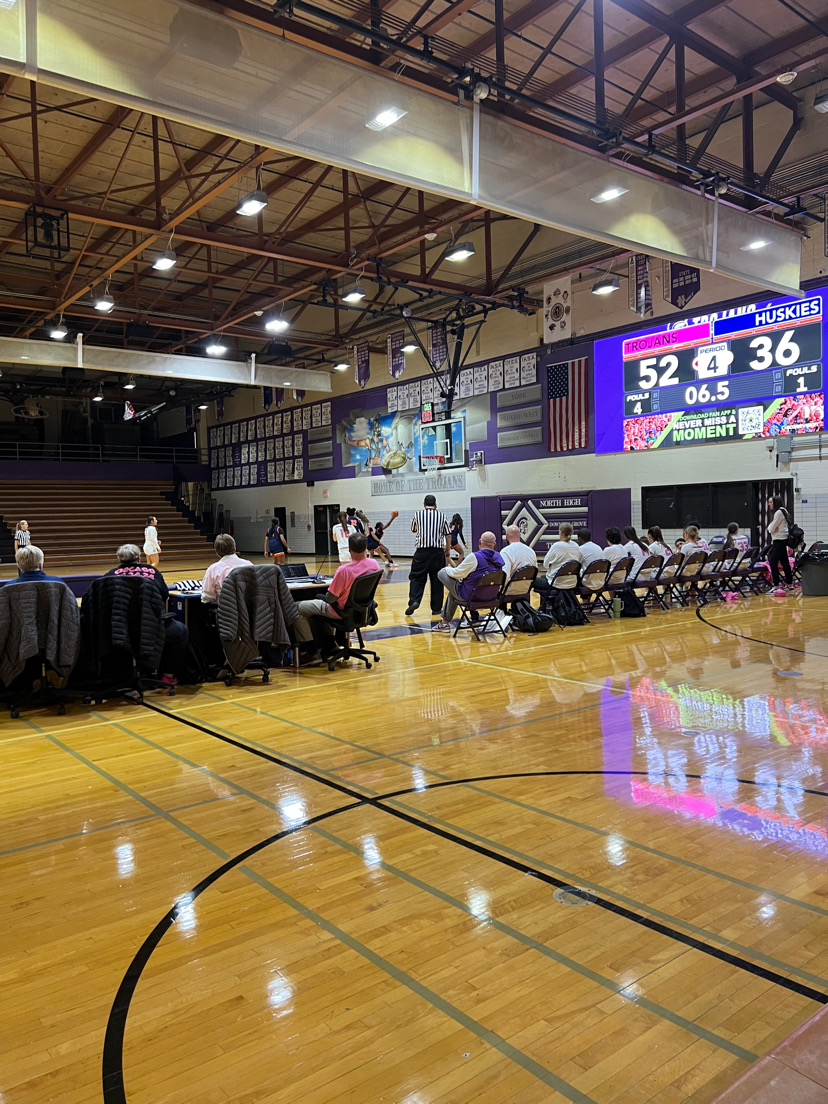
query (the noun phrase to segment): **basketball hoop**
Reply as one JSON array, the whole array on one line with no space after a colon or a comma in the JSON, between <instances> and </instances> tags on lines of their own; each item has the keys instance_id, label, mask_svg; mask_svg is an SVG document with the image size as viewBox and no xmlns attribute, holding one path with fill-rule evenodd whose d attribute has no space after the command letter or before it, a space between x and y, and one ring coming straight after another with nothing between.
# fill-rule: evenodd
<instances>
[{"instance_id":1,"label":"basketball hoop","mask_svg":"<svg viewBox=\"0 0 828 1104\"><path fill-rule=\"evenodd\" d=\"M421 457L425 473L431 475L439 475L441 470L445 463L445 457L441 455L425 455Z\"/></svg>"}]
</instances>

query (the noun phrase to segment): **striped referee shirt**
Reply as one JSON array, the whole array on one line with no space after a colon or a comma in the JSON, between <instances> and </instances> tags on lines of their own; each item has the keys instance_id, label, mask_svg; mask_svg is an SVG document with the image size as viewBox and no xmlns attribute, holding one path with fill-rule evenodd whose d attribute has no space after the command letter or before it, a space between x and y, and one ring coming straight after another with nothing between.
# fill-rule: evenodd
<instances>
[{"instance_id":1,"label":"striped referee shirt","mask_svg":"<svg viewBox=\"0 0 828 1104\"><path fill-rule=\"evenodd\" d=\"M31 540L30 531L18 529L15 533L14 539L17 543L17 548L19 550L29 545Z\"/></svg>"},{"instance_id":2,"label":"striped referee shirt","mask_svg":"<svg viewBox=\"0 0 828 1104\"><path fill-rule=\"evenodd\" d=\"M424 508L414 514L411 524L411 530L416 536L416 549L422 549L445 548L445 539L450 533L450 526L444 514L435 508Z\"/></svg>"}]
</instances>

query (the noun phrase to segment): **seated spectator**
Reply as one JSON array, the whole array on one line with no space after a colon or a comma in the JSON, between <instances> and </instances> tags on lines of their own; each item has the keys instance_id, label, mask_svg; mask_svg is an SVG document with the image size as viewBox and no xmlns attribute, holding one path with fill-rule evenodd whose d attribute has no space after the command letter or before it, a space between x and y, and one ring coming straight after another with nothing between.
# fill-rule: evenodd
<instances>
[{"instance_id":1,"label":"seated spectator","mask_svg":"<svg viewBox=\"0 0 828 1104\"><path fill-rule=\"evenodd\" d=\"M635 578L644 560L652 554L645 543L640 540L635 527L630 525L625 527L624 531L624 535L626 542L623 546L626 555L631 556L634 561L630 574L630 578Z\"/></svg>"},{"instance_id":2,"label":"seated spectator","mask_svg":"<svg viewBox=\"0 0 828 1104\"><path fill-rule=\"evenodd\" d=\"M470 597L480 579L489 572L500 569L506 572L506 567L502 556L495 550L496 538L494 533L486 531L479 537L479 548L477 552L470 553L456 566L448 565L438 572L438 578L446 588L447 592L441 618L433 627L435 631L450 631L453 618L459 601L464 601Z\"/></svg>"},{"instance_id":3,"label":"seated spectator","mask_svg":"<svg viewBox=\"0 0 828 1104\"><path fill-rule=\"evenodd\" d=\"M58 577L51 576L44 573L43 566L45 557L43 551L38 547L31 544L19 548L15 554L15 559L19 572L18 578L6 581L6 586L25 582L64 581Z\"/></svg>"},{"instance_id":4,"label":"seated spectator","mask_svg":"<svg viewBox=\"0 0 828 1104\"><path fill-rule=\"evenodd\" d=\"M606 528L605 535L608 545L603 549L602 558L607 559L610 563L612 569L619 561L627 557L628 554L622 543L622 535L620 529L614 526Z\"/></svg>"},{"instance_id":5,"label":"seated spectator","mask_svg":"<svg viewBox=\"0 0 828 1104\"><path fill-rule=\"evenodd\" d=\"M664 558L665 562L673 553L669 546L667 545L659 526L652 526L647 530L648 555L660 555Z\"/></svg>"},{"instance_id":6,"label":"seated spectator","mask_svg":"<svg viewBox=\"0 0 828 1104\"><path fill-rule=\"evenodd\" d=\"M727 527L727 533L724 544L724 549L736 548L741 555L747 551L750 545L749 538L739 532L739 525L735 522L730 522Z\"/></svg>"},{"instance_id":7,"label":"seated spectator","mask_svg":"<svg viewBox=\"0 0 828 1104\"><path fill-rule=\"evenodd\" d=\"M164 626L165 640L161 662L162 680L173 686L180 678L189 677L189 631L186 625L174 618L172 614L165 614L163 622ZM117 566L106 573L107 576L145 579L153 583L160 593L163 601L167 602L169 595L168 588L160 571L152 564L141 564L140 559L141 553L139 548L132 544L124 544L117 549L116 556L119 562Z\"/></svg>"},{"instance_id":8,"label":"seated spectator","mask_svg":"<svg viewBox=\"0 0 828 1104\"><path fill-rule=\"evenodd\" d=\"M675 552L680 552L682 547L684 543L684 537L680 537L675 540L674 546Z\"/></svg>"},{"instance_id":9,"label":"seated spectator","mask_svg":"<svg viewBox=\"0 0 828 1104\"><path fill-rule=\"evenodd\" d=\"M167 602L169 595L168 589L162 574L153 564L142 564L140 560L141 553L137 545L131 544L124 544L117 549L116 554L119 565L104 574L111 576L149 579L155 585L161 594L163 601Z\"/></svg>"},{"instance_id":10,"label":"seated spectator","mask_svg":"<svg viewBox=\"0 0 828 1104\"><path fill-rule=\"evenodd\" d=\"M321 642L318 648L309 622L312 617L323 618L331 623L326 636L332 635L341 616L354 582L362 575L382 570L375 560L367 555L367 541L363 534L352 532L348 539L347 553L350 558L341 564L335 573L324 598L302 600L297 606L300 616L293 627L296 640L304 654L304 665L314 665L322 661L322 651L328 651L328 641Z\"/></svg>"},{"instance_id":11,"label":"seated spectator","mask_svg":"<svg viewBox=\"0 0 828 1104\"><path fill-rule=\"evenodd\" d=\"M517 525L511 525L506 528L505 534L507 543L500 553L508 579L517 571L526 567L537 567L537 557L534 550L522 542L520 530Z\"/></svg>"},{"instance_id":12,"label":"seated spectator","mask_svg":"<svg viewBox=\"0 0 828 1104\"><path fill-rule=\"evenodd\" d=\"M557 572L563 564L573 561L581 565L582 561L581 547L572 540L573 528L569 522L562 522L559 527L559 539L551 544L543 562L543 568L546 573L546 577L539 577L534 587L543 594L548 591ZM563 578L561 582L561 589L571 589L576 587L578 582L577 574Z\"/></svg>"},{"instance_id":13,"label":"seated spectator","mask_svg":"<svg viewBox=\"0 0 828 1104\"><path fill-rule=\"evenodd\" d=\"M688 525L684 531L684 542L679 550L686 556L697 551L709 551L709 547L706 541L700 537L699 529L694 525Z\"/></svg>"},{"instance_id":14,"label":"seated spectator","mask_svg":"<svg viewBox=\"0 0 828 1104\"><path fill-rule=\"evenodd\" d=\"M604 558L604 554L602 549L597 543L592 540L591 530L585 527L579 529L576 533L577 541L583 566L586 567L591 563L596 560Z\"/></svg>"},{"instance_id":15,"label":"seated spectator","mask_svg":"<svg viewBox=\"0 0 828 1104\"><path fill-rule=\"evenodd\" d=\"M214 550L219 559L216 563L210 565L206 570L202 585L202 603L218 603L222 585L227 575L236 567L253 566L251 561L239 557L236 553L236 543L234 538L228 534L221 534L214 540Z\"/></svg>"}]
</instances>

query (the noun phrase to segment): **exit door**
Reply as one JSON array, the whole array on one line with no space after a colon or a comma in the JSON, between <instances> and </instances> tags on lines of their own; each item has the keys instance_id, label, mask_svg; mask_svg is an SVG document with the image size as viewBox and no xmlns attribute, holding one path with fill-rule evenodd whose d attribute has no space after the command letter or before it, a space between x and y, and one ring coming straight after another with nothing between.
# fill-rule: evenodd
<instances>
[{"instance_id":1,"label":"exit door","mask_svg":"<svg viewBox=\"0 0 828 1104\"><path fill-rule=\"evenodd\" d=\"M316 555L327 557L332 555L334 551L333 544L332 529L336 522L337 515L340 511L340 504L325 504L321 505L314 505L314 527L315 549Z\"/></svg>"}]
</instances>

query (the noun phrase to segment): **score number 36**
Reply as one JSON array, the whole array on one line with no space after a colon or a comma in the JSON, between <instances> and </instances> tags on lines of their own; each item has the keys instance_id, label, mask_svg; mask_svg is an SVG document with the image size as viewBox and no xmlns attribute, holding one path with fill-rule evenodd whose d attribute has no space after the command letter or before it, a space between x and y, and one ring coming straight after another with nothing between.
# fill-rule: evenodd
<instances>
[{"instance_id":1,"label":"score number 36","mask_svg":"<svg viewBox=\"0 0 828 1104\"><path fill-rule=\"evenodd\" d=\"M767 335L759 335L749 342L749 347L757 350L757 357L749 362L749 368L757 371L766 369L775 363L784 366L792 365L800 359L800 346L792 340L794 330L785 330L774 351L772 338ZM675 374L679 364L678 358L673 354L667 354L659 360L655 358L644 359L640 363L640 373L639 386L643 389L669 386L681 382ZM659 375L655 365L664 371ZM727 398L726 394L717 397Z\"/></svg>"}]
</instances>

